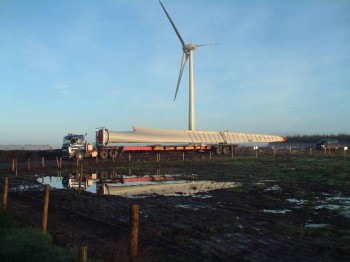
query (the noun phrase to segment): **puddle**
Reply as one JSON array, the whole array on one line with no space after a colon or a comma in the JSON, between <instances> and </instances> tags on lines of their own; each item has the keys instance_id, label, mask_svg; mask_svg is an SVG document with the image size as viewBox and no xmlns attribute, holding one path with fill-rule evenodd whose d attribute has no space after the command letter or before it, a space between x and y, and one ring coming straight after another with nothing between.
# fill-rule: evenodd
<instances>
[{"instance_id":1,"label":"puddle","mask_svg":"<svg viewBox=\"0 0 350 262\"><path fill-rule=\"evenodd\" d=\"M328 227L328 224L306 224L305 227L308 228L323 228Z\"/></svg>"},{"instance_id":2,"label":"puddle","mask_svg":"<svg viewBox=\"0 0 350 262\"><path fill-rule=\"evenodd\" d=\"M288 209L276 210L272 210L264 209L260 211L266 213L281 214L287 214L285 213L290 212L292 211Z\"/></svg>"},{"instance_id":3,"label":"puddle","mask_svg":"<svg viewBox=\"0 0 350 262\"><path fill-rule=\"evenodd\" d=\"M350 197L339 195L334 196L334 195L323 193L324 196L326 196L324 200L318 200L314 208L316 210L326 209L340 212L338 213L348 218L350 218ZM286 199L286 202L288 202L296 205L294 208L302 208L302 206L308 202L307 200L290 198L292 199Z\"/></svg>"},{"instance_id":4,"label":"puddle","mask_svg":"<svg viewBox=\"0 0 350 262\"><path fill-rule=\"evenodd\" d=\"M333 210L339 210L339 214L340 214L348 218L350 218L350 197L344 196L340 194L340 195L333 196L329 194L324 193L323 195L326 196L325 201L321 201L317 204L315 208L316 210L326 208L324 209Z\"/></svg>"},{"instance_id":5,"label":"puddle","mask_svg":"<svg viewBox=\"0 0 350 262\"><path fill-rule=\"evenodd\" d=\"M237 183L233 182L196 181L192 179L196 179L196 175L192 174L188 175L177 174L173 175L168 174L162 175L146 175L142 176L130 175L118 175L114 173L101 172L101 173L84 174L81 180L74 174L61 177L41 177L36 180L43 184L48 184L53 188L64 189L85 190L89 192L105 195L116 195L128 197L140 197L154 194L170 196L191 195L202 192L207 192L211 190L236 187ZM207 198L212 197L208 195L201 195L197 197Z\"/></svg>"},{"instance_id":6,"label":"puddle","mask_svg":"<svg viewBox=\"0 0 350 262\"><path fill-rule=\"evenodd\" d=\"M281 191L282 190L280 186L278 185L274 185L270 187L269 187L264 190L265 192L268 191Z\"/></svg>"}]
</instances>

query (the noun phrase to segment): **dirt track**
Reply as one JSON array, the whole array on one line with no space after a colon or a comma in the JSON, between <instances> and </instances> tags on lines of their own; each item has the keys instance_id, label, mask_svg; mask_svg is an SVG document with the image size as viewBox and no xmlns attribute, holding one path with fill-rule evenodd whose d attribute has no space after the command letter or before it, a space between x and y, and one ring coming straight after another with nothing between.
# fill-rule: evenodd
<instances>
[{"instance_id":1,"label":"dirt track","mask_svg":"<svg viewBox=\"0 0 350 262\"><path fill-rule=\"evenodd\" d=\"M82 245L88 245L89 256L109 261L116 258L119 262L127 260L129 206L133 203L140 203L140 232L138 261L269 261L273 260L286 261L345 261L350 259L350 218L337 211L317 207L331 196L350 197L349 187L344 189L344 182L349 183L350 167L349 158L319 156L315 161L329 161L330 167L308 165L303 155L294 157L284 156L277 159L269 157L255 159L251 157L232 160L197 160L180 163L175 161L155 164L138 163L137 170L142 169L144 165L151 169L162 168L169 172L196 173L199 180L232 181L243 185L236 188L215 190L208 193L199 193L194 196L165 196L157 195L141 198L130 198L98 195L82 191L80 195L74 190L51 190L49 214L49 230L60 245L71 247ZM22 169L17 178L8 171L10 166L2 165L2 175L7 173L10 177L9 209L40 228L43 197L43 187L34 180L34 175L48 174L57 175L55 161L48 161L45 171L34 165L30 171L25 171L26 161L22 165ZM320 179L319 173L328 177L332 175L337 179L335 172L349 175L338 183L329 184ZM63 175L69 173L74 168L74 163L60 171ZM85 160L86 169L94 167L94 162ZM106 163L106 168L111 170L111 163ZM27 190L17 190L19 185Z\"/></svg>"}]
</instances>

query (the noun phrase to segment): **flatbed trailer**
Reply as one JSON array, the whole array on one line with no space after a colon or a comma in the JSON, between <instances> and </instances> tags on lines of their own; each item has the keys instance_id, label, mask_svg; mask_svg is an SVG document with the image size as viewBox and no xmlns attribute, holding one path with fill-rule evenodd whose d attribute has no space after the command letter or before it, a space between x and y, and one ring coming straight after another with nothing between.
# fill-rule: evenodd
<instances>
[{"instance_id":1,"label":"flatbed trailer","mask_svg":"<svg viewBox=\"0 0 350 262\"><path fill-rule=\"evenodd\" d=\"M115 157L119 157L126 153L158 153L165 152L163 153L169 152L167 153L174 152L186 152L184 153L192 152L196 152L203 153L211 151L216 154L227 154L231 152L237 146L235 145L176 145L148 145L146 146L102 146L98 147L99 157L103 159L111 158Z\"/></svg>"}]
</instances>

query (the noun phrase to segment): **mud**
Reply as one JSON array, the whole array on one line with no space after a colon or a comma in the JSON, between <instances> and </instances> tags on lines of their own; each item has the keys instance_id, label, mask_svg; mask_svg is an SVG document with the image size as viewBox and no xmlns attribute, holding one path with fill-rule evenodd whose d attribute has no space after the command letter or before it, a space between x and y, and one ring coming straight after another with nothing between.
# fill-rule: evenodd
<instances>
[{"instance_id":1,"label":"mud","mask_svg":"<svg viewBox=\"0 0 350 262\"><path fill-rule=\"evenodd\" d=\"M307 161L329 161L330 166L311 165L305 160L305 156L288 157L277 158L260 158L248 157L232 160L200 160L184 162L142 163L135 167L124 163L99 163L99 168L115 168L143 170L145 165L150 170L161 168L168 173L196 174L199 181L206 180L234 183L238 186L196 193L191 195L183 194L168 196L153 194L140 198L129 198L118 196L93 194L89 192L63 189L52 189L50 195L49 219L48 228L59 245L76 248L81 245L87 245L89 257L99 258L105 261L127 261L129 213L130 204L136 203L140 205L139 249L137 261L283 261L350 261L350 220L348 216L349 179L350 164L348 158L344 159L340 156L332 158L311 158ZM58 174L63 176L73 171L71 167L64 168L58 172L54 161L47 163L44 170L34 166L30 170L26 170L24 162L17 177L10 171L10 165L1 164L1 176L8 175L10 187L8 209L40 229L44 188L36 179L42 175L52 175L54 180ZM95 161L84 160L84 167L94 169ZM332 183L325 181L331 174L333 178ZM64 163L62 166L74 166L74 163Z\"/></svg>"}]
</instances>

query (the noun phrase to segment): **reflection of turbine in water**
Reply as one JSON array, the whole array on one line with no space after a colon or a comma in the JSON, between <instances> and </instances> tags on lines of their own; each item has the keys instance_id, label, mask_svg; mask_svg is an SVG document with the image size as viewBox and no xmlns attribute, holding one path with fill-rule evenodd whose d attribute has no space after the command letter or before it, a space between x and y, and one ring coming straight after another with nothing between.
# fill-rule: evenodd
<instances>
[{"instance_id":1,"label":"reflection of turbine in water","mask_svg":"<svg viewBox=\"0 0 350 262\"><path fill-rule=\"evenodd\" d=\"M178 91L182 76L185 65L186 65L187 59L189 59L189 130L193 130L195 129L194 110L194 84L193 55L193 51L198 47L210 45L211 44L203 44L185 43L185 42L176 27L174 23L161 1L159 1L164 11L172 26L180 41L182 45L182 49L183 51L181 64L180 68L180 72L178 78L177 85L175 93L174 100L175 101Z\"/></svg>"}]
</instances>

